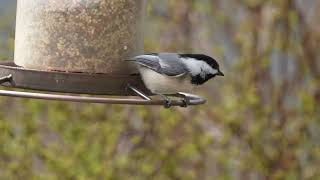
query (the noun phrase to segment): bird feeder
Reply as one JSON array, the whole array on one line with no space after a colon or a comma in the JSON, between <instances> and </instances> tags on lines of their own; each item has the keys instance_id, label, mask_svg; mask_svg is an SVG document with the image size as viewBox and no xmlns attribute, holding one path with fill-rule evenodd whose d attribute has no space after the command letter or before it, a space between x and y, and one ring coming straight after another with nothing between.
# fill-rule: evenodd
<instances>
[{"instance_id":1,"label":"bird feeder","mask_svg":"<svg viewBox=\"0 0 320 180\"><path fill-rule=\"evenodd\" d=\"M154 101L147 96L152 94L145 88L141 79L137 74L136 68L124 60L143 53L143 34L142 29L146 0L31 0L18 0L17 8L15 50L14 62L1 62L0 67L0 83L5 86L51 92L97 95L130 96L138 95L144 99L118 98L109 99L104 97L52 94L10 91L1 90L0 94L4 95L31 98L64 100L70 101L125 104L161 105L165 102L158 100ZM201 104L205 101L194 96L189 104ZM174 101L171 105L184 105L179 101Z\"/></svg>"},{"instance_id":2,"label":"bird feeder","mask_svg":"<svg viewBox=\"0 0 320 180\"><path fill-rule=\"evenodd\" d=\"M142 21L145 3L144 0L46 0L18 0L17 11L15 53L15 57L14 62L18 65L30 69L50 71L93 73L108 73L113 74L128 75L132 70L127 63L121 60L138 55L143 52Z\"/></svg>"}]
</instances>

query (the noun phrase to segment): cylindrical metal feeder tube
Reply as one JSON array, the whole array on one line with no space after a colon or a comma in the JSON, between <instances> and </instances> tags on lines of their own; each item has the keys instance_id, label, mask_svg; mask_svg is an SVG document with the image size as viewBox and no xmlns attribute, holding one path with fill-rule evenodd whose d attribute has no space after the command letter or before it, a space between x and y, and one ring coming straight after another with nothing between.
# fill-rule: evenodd
<instances>
[{"instance_id":1,"label":"cylindrical metal feeder tube","mask_svg":"<svg viewBox=\"0 0 320 180\"><path fill-rule=\"evenodd\" d=\"M15 58L15 63L20 66L31 69L51 71L100 73L127 74L132 72L129 63L122 61L125 59L143 53L142 23L145 9L145 0L18 0L16 27Z\"/></svg>"}]
</instances>

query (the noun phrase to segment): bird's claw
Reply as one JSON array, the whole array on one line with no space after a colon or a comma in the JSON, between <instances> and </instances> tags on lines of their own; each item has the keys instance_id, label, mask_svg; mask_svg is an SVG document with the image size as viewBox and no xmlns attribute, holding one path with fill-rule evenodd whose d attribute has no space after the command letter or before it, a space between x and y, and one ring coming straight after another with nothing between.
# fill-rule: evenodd
<instances>
[{"instance_id":1,"label":"bird's claw","mask_svg":"<svg viewBox=\"0 0 320 180\"><path fill-rule=\"evenodd\" d=\"M190 104L190 98L187 93L184 93L181 92L177 93L178 96L184 99L182 99L182 103L181 107L185 107L185 108L189 106Z\"/></svg>"},{"instance_id":2,"label":"bird's claw","mask_svg":"<svg viewBox=\"0 0 320 180\"><path fill-rule=\"evenodd\" d=\"M170 108L172 105L172 100L168 98L166 99L165 100L164 107L166 108Z\"/></svg>"},{"instance_id":3,"label":"bird's claw","mask_svg":"<svg viewBox=\"0 0 320 180\"><path fill-rule=\"evenodd\" d=\"M185 108L189 106L190 102L190 100L186 95L183 100L182 98L182 101L183 105L182 103L181 107L185 107Z\"/></svg>"},{"instance_id":4,"label":"bird's claw","mask_svg":"<svg viewBox=\"0 0 320 180\"><path fill-rule=\"evenodd\" d=\"M168 97L162 94L157 94L162 97L164 101L164 107L166 108L170 108L172 105L172 100Z\"/></svg>"}]
</instances>

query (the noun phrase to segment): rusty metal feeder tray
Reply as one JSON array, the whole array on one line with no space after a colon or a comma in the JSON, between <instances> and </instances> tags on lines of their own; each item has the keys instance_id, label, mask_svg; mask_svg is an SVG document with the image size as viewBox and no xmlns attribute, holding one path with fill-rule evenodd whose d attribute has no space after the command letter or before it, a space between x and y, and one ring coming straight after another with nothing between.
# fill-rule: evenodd
<instances>
[{"instance_id":1,"label":"rusty metal feeder tray","mask_svg":"<svg viewBox=\"0 0 320 180\"><path fill-rule=\"evenodd\" d=\"M45 91L49 93L30 92L10 90L0 90L0 95L5 96L28 98L65 101L82 102L94 103L115 104L146 105L165 105L165 100L152 99L148 97L153 94L146 89L139 75L118 75L102 74L80 73L61 72L51 71L43 71L28 69L15 65L13 61L2 61L0 64L0 84L7 87L32 90ZM204 104L206 101L202 98L198 96L190 94L184 94L189 100L188 105L197 105ZM178 99L173 99L170 106L185 106L185 101ZM119 96L119 98L112 98L106 97L104 95ZM128 97L130 96L140 96L140 99ZM63 93L72 93L72 95L66 94L60 94Z\"/></svg>"}]
</instances>

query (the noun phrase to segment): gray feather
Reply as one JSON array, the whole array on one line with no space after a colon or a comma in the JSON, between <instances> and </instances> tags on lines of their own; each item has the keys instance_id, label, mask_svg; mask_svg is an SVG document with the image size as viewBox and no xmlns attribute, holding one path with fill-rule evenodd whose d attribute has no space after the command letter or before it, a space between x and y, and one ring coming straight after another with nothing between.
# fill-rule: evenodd
<instances>
[{"instance_id":1,"label":"gray feather","mask_svg":"<svg viewBox=\"0 0 320 180\"><path fill-rule=\"evenodd\" d=\"M155 71L161 74L164 74L170 76L181 76L189 72L187 68L184 63L180 60L179 55L175 53L160 53L158 54L142 55L134 57L135 62L140 65Z\"/></svg>"}]
</instances>

